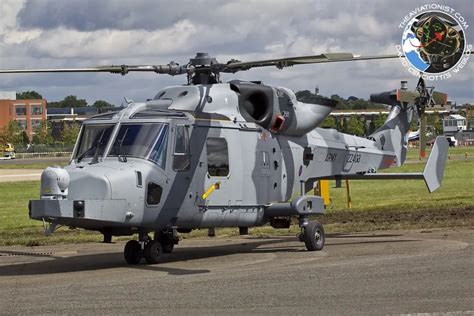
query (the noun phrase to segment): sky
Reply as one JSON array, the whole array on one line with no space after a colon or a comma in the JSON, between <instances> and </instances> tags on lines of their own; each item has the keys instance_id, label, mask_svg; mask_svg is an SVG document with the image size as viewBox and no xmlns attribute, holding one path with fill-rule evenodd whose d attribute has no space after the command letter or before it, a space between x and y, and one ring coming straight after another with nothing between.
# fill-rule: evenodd
<instances>
[{"instance_id":1,"label":"sky","mask_svg":"<svg viewBox=\"0 0 474 316\"><path fill-rule=\"evenodd\" d=\"M432 2L410 0L384 1L250 0L194 0L190 1L130 0L0 0L0 69L81 67L116 64L164 64L173 61L184 64L198 52L208 52L223 63L233 58L243 61L333 52L349 52L362 55L396 54L395 46L400 43L403 30L399 26L404 16L417 7ZM399 87L401 80L407 80L412 89L418 80L397 59L389 60L335 63L295 66L281 70L266 67L222 76L223 81L236 79L249 80L260 80L269 85L288 87L294 91L319 89L321 94L327 96L337 94L345 98L352 96L367 99L371 93L391 90ZM85 98L90 104L99 99L120 105L125 97L139 102L152 97L165 86L185 84L185 76L169 76L152 73L131 73L126 76L105 73L73 74L0 74L0 90L37 91L50 101L62 100L66 95L75 95L79 98ZM447 92L450 99L458 103L474 102L474 56L463 69L449 79L430 83L440 91ZM452 0L435 2L448 5L463 15L469 26L466 30L467 42L474 44L474 10L471 0Z\"/></svg>"}]
</instances>

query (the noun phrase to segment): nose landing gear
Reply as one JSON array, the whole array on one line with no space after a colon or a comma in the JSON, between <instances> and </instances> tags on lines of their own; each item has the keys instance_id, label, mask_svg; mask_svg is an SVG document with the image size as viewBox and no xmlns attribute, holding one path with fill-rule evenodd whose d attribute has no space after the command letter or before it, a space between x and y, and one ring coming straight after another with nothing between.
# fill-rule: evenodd
<instances>
[{"instance_id":1,"label":"nose landing gear","mask_svg":"<svg viewBox=\"0 0 474 316\"><path fill-rule=\"evenodd\" d=\"M124 257L127 263L130 264L138 264L140 261L142 257L142 248L139 242L135 240L131 240L126 243L124 250Z\"/></svg>"},{"instance_id":2,"label":"nose landing gear","mask_svg":"<svg viewBox=\"0 0 474 316\"><path fill-rule=\"evenodd\" d=\"M154 264L159 263L160 260L163 254L163 248L161 244L158 240L153 240L151 241L145 245L144 252L144 257L148 264Z\"/></svg>"},{"instance_id":3,"label":"nose landing gear","mask_svg":"<svg viewBox=\"0 0 474 316\"><path fill-rule=\"evenodd\" d=\"M178 243L179 239L175 229L156 231L153 239L150 238L147 233L139 233L139 241L131 240L126 243L124 250L124 258L128 264L139 264L142 258L144 258L148 264L155 264L160 262L164 253L170 253L174 250L174 245Z\"/></svg>"}]
</instances>

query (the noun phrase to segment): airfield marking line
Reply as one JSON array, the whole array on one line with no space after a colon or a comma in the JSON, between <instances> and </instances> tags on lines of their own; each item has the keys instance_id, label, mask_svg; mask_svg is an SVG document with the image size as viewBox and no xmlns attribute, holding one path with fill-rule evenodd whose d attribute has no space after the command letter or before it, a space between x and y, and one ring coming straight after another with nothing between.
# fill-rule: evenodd
<instances>
[{"instance_id":1,"label":"airfield marking line","mask_svg":"<svg viewBox=\"0 0 474 316\"><path fill-rule=\"evenodd\" d=\"M21 181L40 180L40 175L41 177L42 170L28 169L0 169L0 182L10 182Z\"/></svg>"},{"instance_id":2,"label":"airfield marking line","mask_svg":"<svg viewBox=\"0 0 474 316\"><path fill-rule=\"evenodd\" d=\"M32 176L37 176L42 174L40 173L31 173L29 174L12 175L0 175L0 177L17 177Z\"/></svg>"}]
</instances>

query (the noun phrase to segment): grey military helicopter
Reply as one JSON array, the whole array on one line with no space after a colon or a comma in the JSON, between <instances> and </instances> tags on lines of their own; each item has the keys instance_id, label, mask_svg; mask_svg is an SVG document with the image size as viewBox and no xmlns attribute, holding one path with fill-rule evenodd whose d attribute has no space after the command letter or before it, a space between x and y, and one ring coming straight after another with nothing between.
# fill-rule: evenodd
<instances>
[{"instance_id":1,"label":"grey military helicopter","mask_svg":"<svg viewBox=\"0 0 474 316\"><path fill-rule=\"evenodd\" d=\"M446 101L446 96L426 87L421 78L415 92L408 91L406 87L372 96L372 100L390 105L391 111L384 125L366 138L358 137L317 127L337 105L333 100L325 99L319 104L306 104L298 101L292 90L282 87L272 87L256 81L251 82L235 80L225 83L220 80L220 73L234 73L257 67L274 66L280 68L301 64L397 58L393 55L361 57L343 53L241 62L234 59L222 64L205 53L199 53L184 66L172 62L165 65L112 66L88 68L54 69L4 70L0 73L83 72L107 72L125 75L130 72L152 72L171 75L187 74L188 84L163 88L153 99L140 103L129 101L127 107L120 111L100 114L84 121L68 165L64 167L47 167L41 175L41 198L29 202L29 217L47 223L47 232L52 233L59 224L102 232L106 243L114 236L138 234L138 240L130 240L125 244L124 255L127 264L138 264L143 257L151 264L158 263L165 253L170 253L179 241L178 234L201 228L238 227L241 234L246 234L249 227L269 224L275 228L289 228L292 218L297 217L300 229L298 237L309 251L322 250L325 242L324 226L310 217L324 213L322 197L307 194L320 179L424 179L430 192L439 188L443 176L448 146L446 139L437 138L423 173L377 173L377 170L402 165L406 157L408 128L413 115L422 111L436 99L437 103Z\"/></svg>"}]
</instances>

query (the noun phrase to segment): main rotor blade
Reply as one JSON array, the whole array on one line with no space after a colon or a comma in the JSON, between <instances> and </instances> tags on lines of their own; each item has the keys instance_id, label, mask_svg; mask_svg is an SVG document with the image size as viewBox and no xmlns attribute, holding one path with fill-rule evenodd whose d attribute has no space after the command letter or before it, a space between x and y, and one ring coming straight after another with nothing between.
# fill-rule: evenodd
<instances>
[{"instance_id":1,"label":"main rotor blade","mask_svg":"<svg viewBox=\"0 0 474 316\"><path fill-rule=\"evenodd\" d=\"M279 68L287 67L295 65L305 64L324 63L335 62L350 61L367 60L386 59L399 58L399 55L386 55L364 56L355 55L351 53L327 53L318 55L293 57L273 59L245 62L234 61L232 60L228 62L228 64L224 65L222 72L235 72L256 67L275 66Z\"/></svg>"},{"instance_id":2,"label":"main rotor blade","mask_svg":"<svg viewBox=\"0 0 474 316\"><path fill-rule=\"evenodd\" d=\"M83 68L68 68L24 69L18 69L0 70L0 74L5 73L72 73L95 72L104 72L115 73L123 75L127 74L129 72L154 72L160 74L164 74L175 75L187 73L187 68L174 63L163 65L117 65L103 66Z\"/></svg>"}]
</instances>

